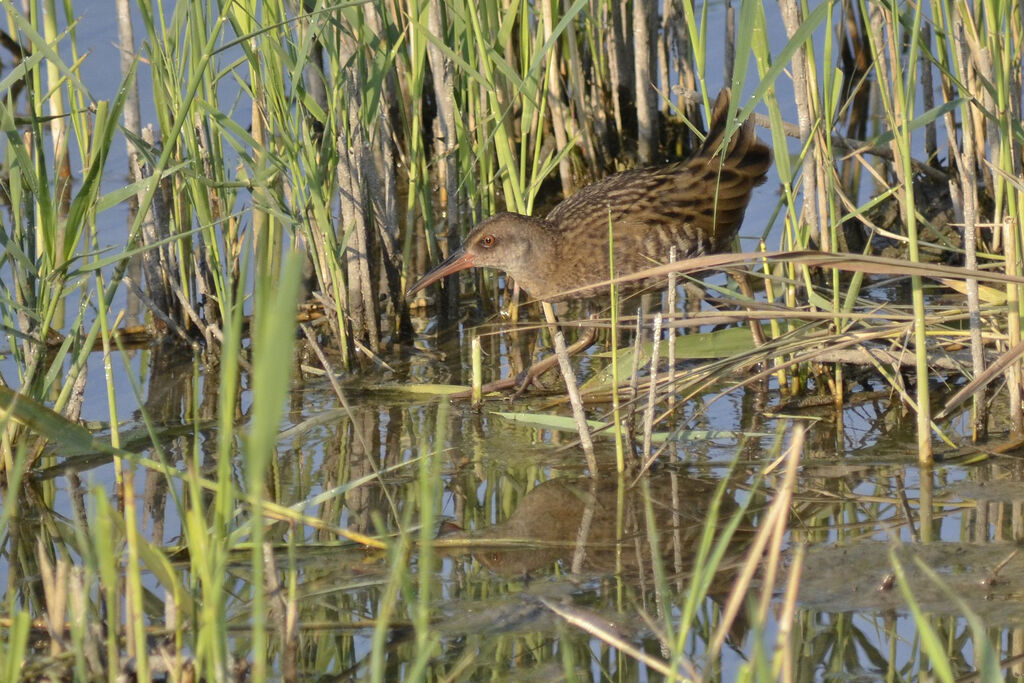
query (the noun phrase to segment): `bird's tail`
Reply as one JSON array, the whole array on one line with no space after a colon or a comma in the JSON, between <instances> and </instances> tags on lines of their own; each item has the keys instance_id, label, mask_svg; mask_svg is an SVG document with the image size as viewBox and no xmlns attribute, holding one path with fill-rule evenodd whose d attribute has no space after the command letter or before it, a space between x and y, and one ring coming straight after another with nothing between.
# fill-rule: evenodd
<instances>
[{"instance_id":1,"label":"bird's tail","mask_svg":"<svg viewBox=\"0 0 1024 683\"><path fill-rule=\"evenodd\" d=\"M755 131L753 120L749 118L732 131L731 136L727 137L730 119L728 118L731 96L730 88L723 88L717 96L709 122L709 132L697 155L705 157L722 159L722 169L731 169L745 176L751 187L762 184L772 163L772 150L758 138Z\"/></svg>"}]
</instances>

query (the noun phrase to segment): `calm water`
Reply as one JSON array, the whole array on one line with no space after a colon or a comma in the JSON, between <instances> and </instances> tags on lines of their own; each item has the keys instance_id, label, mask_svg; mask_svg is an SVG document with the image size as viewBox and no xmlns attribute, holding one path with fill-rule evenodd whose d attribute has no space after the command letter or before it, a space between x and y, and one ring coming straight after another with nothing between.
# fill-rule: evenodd
<instances>
[{"instance_id":1,"label":"calm water","mask_svg":"<svg viewBox=\"0 0 1024 683\"><path fill-rule=\"evenodd\" d=\"M344 382L345 411L326 379L298 381L290 397L274 470L275 499L338 527L368 533L409 527L420 514L419 468L430 467L441 473L431 506L447 522L424 578L414 557L418 585L426 591L443 654L438 669L464 668L465 675L537 678L561 671L567 656L582 675L646 678L651 672L553 616L544 600L581 607L608 620L654 656L661 652L657 640L638 614L663 611L652 583L652 559L642 525L641 499L633 492L617 503L618 481L606 475L598 492L589 494L583 459L572 432L552 431L502 417L498 413L569 413L541 398L488 402L483 409L403 392L403 379L458 381L464 365L427 345L393 376ZM917 669L916 630L898 590L882 588L892 571L889 554L898 539L905 565L919 555L1008 643L1020 625L1018 581L1022 561L1011 554L1021 532L1021 466L1011 458L971 467L941 466L922 479L916 464L911 418L898 415L887 400L850 407L839 416L829 410L779 411L775 392L731 392L699 416L691 405L681 408L678 424L700 432L675 441L649 479L651 494L666 532L661 561L668 563L675 614L688 591L697 538L718 481L730 479L722 505L727 515L750 503L720 576L685 649L694 660L730 680L757 637L771 644L775 633L756 634L735 626L731 645L714 665L700 661L732 580L729 567L739 563L779 480L771 477L758 486L755 473L766 466L799 421L809 426L787 544L809 546L795 629L804 650L798 659L809 677L823 678L827 672L883 677L887 660L902 673ZM392 565L386 555L336 543L332 534L277 526L269 532L281 544L298 543L299 624L305 624L303 670L366 674L375 614ZM182 423L184 415L213 415L219 392L210 376L195 384L188 359L170 375L150 378L147 409L162 430ZM173 546L181 542L181 522L164 478L140 469L140 507L153 542ZM971 647L961 609L915 568L911 587L934 621ZM167 461L180 470L195 451L211 468L218 433L213 428L168 435L162 443ZM585 563L571 574L576 529L590 494L597 512ZM62 467L54 471L53 512L72 519L73 488ZM398 676L417 651L398 631L387 653L388 665ZM77 473L84 489L97 484L113 494L110 466L100 460ZM245 595L246 558L224 578L231 595ZM614 448L609 439L597 440L599 462L613 468ZM312 504L321 494L360 479L366 483ZM21 580L6 560L1 566L8 587ZM616 537L615 511L625 510L625 531ZM248 417L244 398L238 416L243 429ZM472 550L447 542L473 538ZM237 614L246 622L245 600L237 600ZM996 581L989 575L1008 558ZM530 540L525 549L508 539ZM755 583L756 591L781 591ZM494 349L516 347L495 341Z\"/></svg>"},{"instance_id":2,"label":"calm water","mask_svg":"<svg viewBox=\"0 0 1024 683\"><path fill-rule=\"evenodd\" d=\"M888 396L842 410L786 408L772 386L731 393L713 402L723 386L685 405L657 431L684 430L661 457L648 482L665 536L660 559L651 556L636 493L621 493L615 477L605 477L600 490L590 490L575 433L531 426L525 413L569 414L560 401L530 397L511 403L489 401L480 412L461 402L406 391L407 384L467 383L469 329L437 340L427 333L389 371L342 379L346 408L325 379L305 375L296 381L282 425L272 497L337 527L373 534L415 527L422 511L417 479L425 466L439 473L430 508L448 524L432 533L442 541L426 559L417 555L410 560L442 647L436 670L458 672L460 677L550 680L570 668L583 677L631 680L658 676L554 615L544 601L581 608L614 624L633 644L658 657L664 653L642 614L678 616L689 589L696 540L718 483L728 480L721 508L729 515L749 504L721 574L686 641L685 652L703 669L731 681L756 641L773 644L778 623L761 635L737 625L719 661L705 663L703 656L733 576L729 571L743 554L779 482L755 477L788 441L796 422L809 426L798 487L791 513L787 547L809 546L794 631L800 669L798 679L912 677L920 668L919 638L899 589L889 587L892 547L910 570L910 587L936 627L969 662L974 648L961 605L937 588L912 561L920 555L981 619L1005 655L1020 653L1022 559L1012 549L1024 537L1022 467L1013 457L995 457L979 465L949 464L924 473L917 469L912 417ZM339 543L331 532L280 526L270 530L282 547L297 543L303 672L366 676L373 626L393 564L386 555ZM220 434L212 425L219 397L217 377L196 371L191 358L169 361L150 350L117 357L119 432L141 429L140 408L157 424L164 458L176 470L194 457L212 468ZM108 460L94 458L67 461L53 458L36 483L47 506L13 524L0 560L4 603L32 600L22 591L39 577L22 575L20 561L40 529L69 531L77 497L97 487L114 497L114 471ZM78 37L94 49L83 74L98 99L113 97L116 37L103 1L75 3L83 11ZM139 469L139 505L150 541L175 547L183 536L173 488L152 471ZM525 359L550 352L529 347L537 334L493 335L486 344L490 380L520 369ZM103 382L89 382L83 416L101 436L111 429ZM246 557L224 577L239 627L248 624ZM395 629L386 654L389 674L400 676L416 655L415 641ZM592 542L577 572L573 572L575 532L588 505L594 514ZM114 209L103 216L107 245L123 241L125 213ZM654 561L669 567L667 603L661 601L651 579ZM611 467L615 448L609 439L597 440L599 462ZM239 401L237 423L244 432L250 416L248 386ZM418 596L402 595L395 622L407 620ZM144 122L152 119L145 72L140 70ZM143 404L137 405L128 377L142 378ZM0 360L0 370L10 383L16 374L9 360ZM595 359L580 364L582 380L600 363ZM118 188L118 173L108 173L104 192ZM96 354L88 371L101 378L102 359ZM602 419L608 407L595 404L589 417ZM780 592L782 588L755 583L755 591ZM239 652L249 652L244 634L235 643ZM234 472L244 486L240 455ZM473 538L473 553L457 544ZM431 331L430 321L421 319L417 329ZM761 201L773 202L767 184ZM521 413L518 421L497 414ZM162 597L155 580L147 586Z\"/></svg>"}]
</instances>

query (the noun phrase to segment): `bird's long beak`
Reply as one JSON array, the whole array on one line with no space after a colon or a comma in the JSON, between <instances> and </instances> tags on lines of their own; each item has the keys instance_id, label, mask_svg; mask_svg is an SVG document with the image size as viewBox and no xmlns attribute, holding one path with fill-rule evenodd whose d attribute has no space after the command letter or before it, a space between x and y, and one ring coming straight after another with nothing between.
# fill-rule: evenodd
<instances>
[{"instance_id":1,"label":"bird's long beak","mask_svg":"<svg viewBox=\"0 0 1024 683\"><path fill-rule=\"evenodd\" d=\"M447 259L427 273L409 289L406 296L410 296L439 280L449 275L475 266L473 255L467 253L461 248L451 254Z\"/></svg>"}]
</instances>

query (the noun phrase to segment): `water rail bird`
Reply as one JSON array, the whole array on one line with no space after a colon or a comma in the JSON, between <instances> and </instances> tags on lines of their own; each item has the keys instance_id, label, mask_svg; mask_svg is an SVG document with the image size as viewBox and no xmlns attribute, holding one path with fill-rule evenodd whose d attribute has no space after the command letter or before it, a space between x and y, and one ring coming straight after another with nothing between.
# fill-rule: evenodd
<instances>
[{"instance_id":1,"label":"water rail bird","mask_svg":"<svg viewBox=\"0 0 1024 683\"><path fill-rule=\"evenodd\" d=\"M583 188L560 203L544 219L504 211L486 219L471 230L462 247L422 277L407 293L412 295L444 277L472 267L492 267L506 272L530 297L549 302L585 296L605 288L609 275L609 224L613 235L615 276L629 275L668 261L671 247L675 246L679 260L727 250L740 227L754 187L764 182L772 161L771 149L756 137L752 120L748 119L726 140L730 91L724 88L715 101L705 141L691 157L679 162L617 173Z\"/></svg>"}]
</instances>

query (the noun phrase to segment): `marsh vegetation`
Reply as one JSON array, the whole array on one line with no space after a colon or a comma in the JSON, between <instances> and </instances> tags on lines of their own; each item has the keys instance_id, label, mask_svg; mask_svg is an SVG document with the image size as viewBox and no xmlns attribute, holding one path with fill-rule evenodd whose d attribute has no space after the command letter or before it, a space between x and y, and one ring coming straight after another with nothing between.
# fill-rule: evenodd
<instances>
[{"instance_id":1,"label":"marsh vegetation","mask_svg":"<svg viewBox=\"0 0 1024 683\"><path fill-rule=\"evenodd\" d=\"M0 354L0 679L156 680L583 678L712 680L1019 676L1022 386L1022 44L1024 12L1019 2L691 2L393 0L136 3L74 2L5 2L0 48L0 326L7 342ZM661 263L619 280L609 293L542 312L499 271L477 270L406 298L407 287L459 246L472 225L500 210L541 216L561 199L617 171L685 159L700 143L720 88L731 88L736 122L752 117L775 159L770 180L757 189L733 251ZM558 356L522 395L505 400L529 366Z\"/></svg>"}]
</instances>

